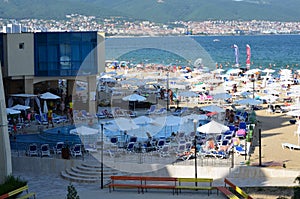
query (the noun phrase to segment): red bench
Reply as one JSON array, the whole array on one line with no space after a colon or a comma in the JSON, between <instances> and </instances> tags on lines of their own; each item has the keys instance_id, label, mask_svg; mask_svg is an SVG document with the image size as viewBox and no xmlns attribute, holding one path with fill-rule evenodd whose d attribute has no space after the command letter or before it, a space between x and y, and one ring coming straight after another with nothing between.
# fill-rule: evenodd
<instances>
[{"instance_id":1,"label":"red bench","mask_svg":"<svg viewBox=\"0 0 300 199\"><path fill-rule=\"evenodd\" d=\"M114 189L118 187L121 188L137 188L139 194L142 187L142 180L141 176L111 176L111 182L108 186L109 188L109 192L111 192L111 189L116 190ZM125 183L117 183L114 181L125 181L127 182ZM136 182L138 183L129 183L127 181L131 181Z\"/></svg>"},{"instance_id":2,"label":"red bench","mask_svg":"<svg viewBox=\"0 0 300 199\"><path fill-rule=\"evenodd\" d=\"M107 186L109 186L109 190L111 193L111 189L116 190L114 189L118 187L121 188L137 188L139 194L140 192L144 193L144 190L147 191L147 189L172 189L174 195L176 186L177 178L167 177L162 177L142 176L111 176L111 183ZM118 181L122 181L124 182L117 183L115 182Z\"/></svg>"}]
</instances>

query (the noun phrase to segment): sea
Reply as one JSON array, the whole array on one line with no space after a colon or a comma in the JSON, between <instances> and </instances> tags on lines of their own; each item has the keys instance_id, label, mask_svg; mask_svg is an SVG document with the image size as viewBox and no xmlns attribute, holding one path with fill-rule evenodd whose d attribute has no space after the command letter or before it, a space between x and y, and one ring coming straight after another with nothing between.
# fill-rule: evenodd
<instances>
[{"instance_id":1,"label":"sea","mask_svg":"<svg viewBox=\"0 0 300 199\"><path fill-rule=\"evenodd\" d=\"M243 35L241 36L172 36L150 37L110 37L105 40L106 52L106 60L115 60L127 62L132 68L138 64L154 64L186 66L206 67L213 70L217 65L223 67L223 69L228 69L236 66L236 57L233 45L237 45L239 49L238 58L238 67L242 68L246 68L246 44L250 45L251 49L251 64L250 68L272 68L276 70L286 68L298 70L300 62L300 35Z\"/></svg>"}]
</instances>

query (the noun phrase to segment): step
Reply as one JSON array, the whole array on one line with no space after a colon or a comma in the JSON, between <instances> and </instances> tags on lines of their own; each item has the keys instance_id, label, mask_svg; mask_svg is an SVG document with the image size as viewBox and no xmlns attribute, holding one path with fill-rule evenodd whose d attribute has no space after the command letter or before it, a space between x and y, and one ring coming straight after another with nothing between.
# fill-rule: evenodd
<instances>
[{"instance_id":1,"label":"step","mask_svg":"<svg viewBox=\"0 0 300 199\"><path fill-rule=\"evenodd\" d=\"M97 179L98 180L94 179L89 179L78 177L72 176L66 173L65 171L61 171L61 174L62 178L70 181L82 183L97 183L100 181Z\"/></svg>"},{"instance_id":2,"label":"step","mask_svg":"<svg viewBox=\"0 0 300 199\"><path fill-rule=\"evenodd\" d=\"M82 170L76 167L73 167L70 169L74 172L86 175L96 175L100 176L101 174L101 172L95 171L86 170ZM108 171L104 172L103 171L104 176L118 175L117 174L119 173L116 171L112 171L106 172Z\"/></svg>"},{"instance_id":3,"label":"step","mask_svg":"<svg viewBox=\"0 0 300 199\"><path fill-rule=\"evenodd\" d=\"M74 172L87 175L100 175L100 172L91 171L78 169L77 167L71 167L71 170Z\"/></svg>"},{"instance_id":4,"label":"step","mask_svg":"<svg viewBox=\"0 0 300 199\"><path fill-rule=\"evenodd\" d=\"M87 179L93 179L97 180L101 177L98 175L87 175L74 172L70 169L66 169L66 173L70 175L70 176L82 178Z\"/></svg>"},{"instance_id":5,"label":"step","mask_svg":"<svg viewBox=\"0 0 300 199\"><path fill-rule=\"evenodd\" d=\"M81 165L77 165L76 167L81 170L87 171L100 172L101 172L101 168L93 167L88 167ZM109 167L103 167L103 171L106 172L110 172L115 170Z\"/></svg>"}]
</instances>

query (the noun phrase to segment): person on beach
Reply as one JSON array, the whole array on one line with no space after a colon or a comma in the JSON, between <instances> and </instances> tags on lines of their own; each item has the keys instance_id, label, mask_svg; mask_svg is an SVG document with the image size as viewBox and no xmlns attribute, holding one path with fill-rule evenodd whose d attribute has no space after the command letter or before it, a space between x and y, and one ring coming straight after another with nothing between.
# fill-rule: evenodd
<instances>
[{"instance_id":1,"label":"person on beach","mask_svg":"<svg viewBox=\"0 0 300 199\"><path fill-rule=\"evenodd\" d=\"M51 122L52 126L53 127L54 127L53 118L53 113L51 109L48 111L48 128Z\"/></svg>"}]
</instances>

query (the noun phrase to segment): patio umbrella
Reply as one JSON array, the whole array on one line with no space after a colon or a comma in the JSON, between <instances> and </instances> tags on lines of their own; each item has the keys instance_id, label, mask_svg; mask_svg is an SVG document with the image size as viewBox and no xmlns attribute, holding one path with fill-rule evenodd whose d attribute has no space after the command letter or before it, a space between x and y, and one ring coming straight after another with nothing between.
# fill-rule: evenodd
<instances>
[{"instance_id":1,"label":"patio umbrella","mask_svg":"<svg viewBox=\"0 0 300 199\"><path fill-rule=\"evenodd\" d=\"M248 99L244 99L236 101L235 102L236 104L243 105L257 105L262 104L262 101L253 99L254 98L246 98Z\"/></svg>"},{"instance_id":2,"label":"patio umbrella","mask_svg":"<svg viewBox=\"0 0 300 199\"><path fill-rule=\"evenodd\" d=\"M19 111L24 110L30 109L30 106L27 106L18 104L12 107L11 108L15 110L21 110Z\"/></svg>"},{"instance_id":3,"label":"patio umbrella","mask_svg":"<svg viewBox=\"0 0 300 199\"><path fill-rule=\"evenodd\" d=\"M217 122L213 120L212 121L197 128L197 131L204 133L211 134L219 134L228 130L229 130L229 127Z\"/></svg>"},{"instance_id":4,"label":"patio umbrella","mask_svg":"<svg viewBox=\"0 0 300 199\"><path fill-rule=\"evenodd\" d=\"M286 113L287 115L299 117L300 115L300 110L292 110L294 111L290 111Z\"/></svg>"},{"instance_id":5,"label":"patio umbrella","mask_svg":"<svg viewBox=\"0 0 300 199\"><path fill-rule=\"evenodd\" d=\"M86 145L91 144L95 142L95 140L97 140L99 132L97 129L92 128L85 126L79 126L74 129L70 130L70 134L74 134L79 136L83 144Z\"/></svg>"},{"instance_id":6,"label":"patio umbrella","mask_svg":"<svg viewBox=\"0 0 300 199\"><path fill-rule=\"evenodd\" d=\"M126 101L133 102L133 110L135 110L135 102L139 102L147 100L146 99L146 98L140 95L133 93L135 94L132 94L122 98L122 100Z\"/></svg>"},{"instance_id":7,"label":"patio umbrella","mask_svg":"<svg viewBox=\"0 0 300 199\"><path fill-rule=\"evenodd\" d=\"M191 115L184 116L182 119L182 120L184 123L188 121L189 120L193 121L194 120L199 120L197 121L201 120L205 120L208 119L207 115L203 114L197 115L199 114L189 114Z\"/></svg>"},{"instance_id":8,"label":"patio umbrella","mask_svg":"<svg viewBox=\"0 0 300 199\"><path fill-rule=\"evenodd\" d=\"M41 94L40 98L43 99L47 100L48 99L59 99L60 97L56 95L49 92L48 92Z\"/></svg>"},{"instance_id":9,"label":"patio umbrella","mask_svg":"<svg viewBox=\"0 0 300 199\"><path fill-rule=\"evenodd\" d=\"M43 111L44 113L48 113L48 108L46 100L45 99L43 107Z\"/></svg>"},{"instance_id":10,"label":"patio umbrella","mask_svg":"<svg viewBox=\"0 0 300 199\"><path fill-rule=\"evenodd\" d=\"M176 95L189 98L190 97L196 97L200 95L192 91L183 91L185 92L180 92Z\"/></svg>"},{"instance_id":11,"label":"patio umbrella","mask_svg":"<svg viewBox=\"0 0 300 199\"><path fill-rule=\"evenodd\" d=\"M21 111L10 108L6 108L6 112L8 116L9 115L20 114L21 112Z\"/></svg>"},{"instance_id":12,"label":"patio umbrella","mask_svg":"<svg viewBox=\"0 0 300 199\"><path fill-rule=\"evenodd\" d=\"M139 124L143 125L144 124L148 124L152 122L153 121L150 117L144 116L140 116L138 117L133 119L133 121L134 123L139 125Z\"/></svg>"},{"instance_id":13,"label":"patio umbrella","mask_svg":"<svg viewBox=\"0 0 300 199\"><path fill-rule=\"evenodd\" d=\"M233 97L229 94L227 93L218 93L214 95L213 94L213 99L218 100L223 100L228 99Z\"/></svg>"},{"instance_id":14,"label":"patio umbrella","mask_svg":"<svg viewBox=\"0 0 300 199\"><path fill-rule=\"evenodd\" d=\"M139 128L139 126L135 124L134 124L132 120L127 118L115 118L114 120L115 124L119 130L124 131L126 131Z\"/></svg>"},{"instance_id":15,"label":"patio umbrella","mask_svg":"<svg viewBox=\"0 0 300 199\"><path fill-rule=\"evenodd\" d=\"M210 112L216 112L220 113L221 112L225 112L225 110L223 108L216 105L208 105L210 106L205 106L201 107L202 110Z\"/></svg>"}]
</instances>

